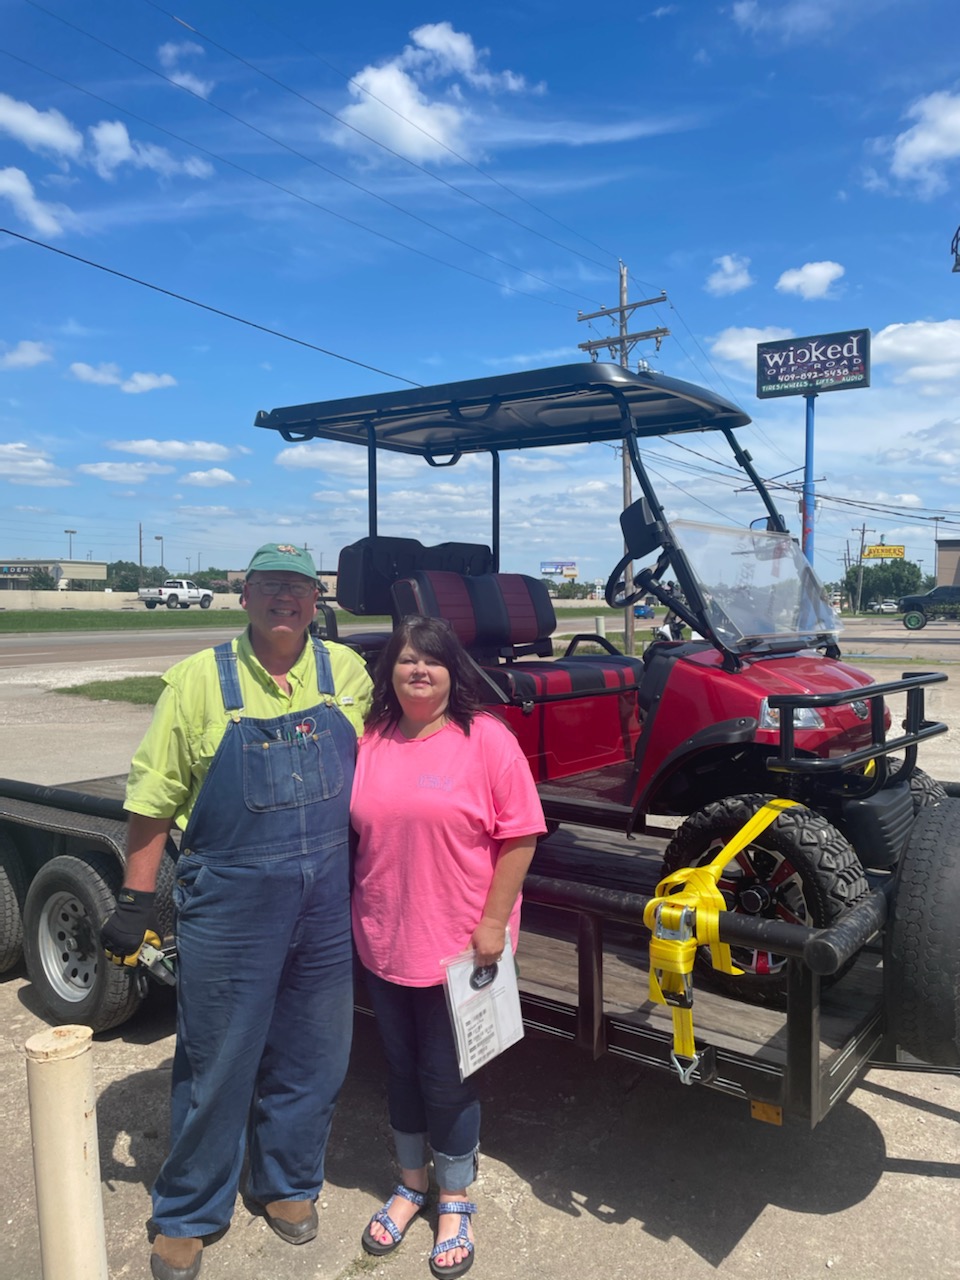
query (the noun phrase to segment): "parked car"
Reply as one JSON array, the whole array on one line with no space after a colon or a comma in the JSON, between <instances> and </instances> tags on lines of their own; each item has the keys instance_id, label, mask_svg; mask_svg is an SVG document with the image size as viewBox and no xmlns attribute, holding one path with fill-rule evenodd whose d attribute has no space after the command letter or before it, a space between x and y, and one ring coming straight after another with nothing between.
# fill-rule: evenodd
<instances>
[{"instance_id":1,"label":"parked car","mask_svg":"<svg viewBox=\"0 0 960 1280\"><path fill-rule=\"evenodd\" d=\"M634 619L653 619L655 615L654 609L650 604L642 603L634 606Z\"/></svg>"},{"instance_id":2,"label":"parked car","mask_svg":"<svg viewBox=\"0 0 960 1280\"><path fill-rule=\"evenodd\" d=\"M960 617L960 586L941 585L924 594L905 596L898 601L898 609L903 615L903 625L910 630L918 630L923 628L931 618L955 619Z\"/></svg>"},{"instance_id":3,"label":"parked car","mask_svg":"<svg viewBox=\"0 0 960 1280\"><path fill-rule=\"evenodd\" d=\"M881 601L875 601L868 605L868 611L871 612L885 614L893 614L898 612L898 605L897 601L891 600L883 600Z\"/></svg>"}]
</instances>

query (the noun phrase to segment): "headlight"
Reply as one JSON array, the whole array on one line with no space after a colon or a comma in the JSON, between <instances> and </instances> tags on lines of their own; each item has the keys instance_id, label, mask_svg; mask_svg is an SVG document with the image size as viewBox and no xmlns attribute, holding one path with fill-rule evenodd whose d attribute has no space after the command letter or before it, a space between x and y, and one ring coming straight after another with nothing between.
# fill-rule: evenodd
<instances>
[{"instance_id":1,"label":"headlight","mask_svg":"<svg viewBox=\"0 0 960 1280\"><path fill-rule=\"evenodd\" d=\"M795 729L813 729L822 728L824 723L822 718L815 708L799 707L793 710L793 724ZM780 710L769 707L768 700L764 699L761 704L761 710L759 720L759 728L769 730L775 730L780 728Z\"/></svg>"}]
</instances>

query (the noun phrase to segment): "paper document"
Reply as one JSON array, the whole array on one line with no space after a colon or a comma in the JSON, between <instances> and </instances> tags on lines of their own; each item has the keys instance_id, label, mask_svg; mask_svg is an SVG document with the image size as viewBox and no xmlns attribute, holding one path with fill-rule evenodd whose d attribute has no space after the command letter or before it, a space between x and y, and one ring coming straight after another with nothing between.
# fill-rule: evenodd
<instances>
[{"instance_id":1,"label":"paper document","mask_svg":"<svg viewBox=\"0 0 960 1280\"><path fill-rule=\"evenodd\" d=\"M520 1039L524 1035L515 964L508 929L502 959L494 966L476 968L473 949L444 961L446 995L456 1042L461 1079L465 1078Z\"/></svg>"}]
</instances>

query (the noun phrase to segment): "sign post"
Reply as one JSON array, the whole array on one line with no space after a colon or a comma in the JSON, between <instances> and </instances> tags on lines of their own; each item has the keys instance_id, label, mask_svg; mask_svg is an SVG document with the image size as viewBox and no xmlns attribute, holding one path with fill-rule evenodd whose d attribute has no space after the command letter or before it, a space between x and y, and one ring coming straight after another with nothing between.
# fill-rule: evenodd
<instances>
[{"instance_id":1,"label":"sign post","mask_svg":"<svg viewBox=\"0 0 960 1280\"><path fill-rule=\"evenodd\" d=\"M783 339L757 345L757 398L769 399L802 394L806 402L805 454L803 492L802 549L809 563L813 565L815 492L813 474L814 442L814 399L821 392L870 386L870 330L861 329L795 339Z\"/></svg>"}]
</instances>

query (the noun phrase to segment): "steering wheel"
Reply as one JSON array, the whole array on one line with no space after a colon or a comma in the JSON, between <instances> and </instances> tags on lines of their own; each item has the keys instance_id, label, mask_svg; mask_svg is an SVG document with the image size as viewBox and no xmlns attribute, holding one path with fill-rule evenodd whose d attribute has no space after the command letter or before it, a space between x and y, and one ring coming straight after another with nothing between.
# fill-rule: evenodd
<instances>
[{"instance_id":1,"label":"steering wheel","mask_svg":"<svg viewBox=\"0 0 960 1280\"><path fill-rule=\"evenodd\" d=\"M645 594L652 577L651 568L642 569L633 577L633 591L626 592L622 576L624 569L635 558L629 553L622 557L610 575L605 588L605 602L612 608L617 609L628 608Z\"/></svg>"}]
</instances>

